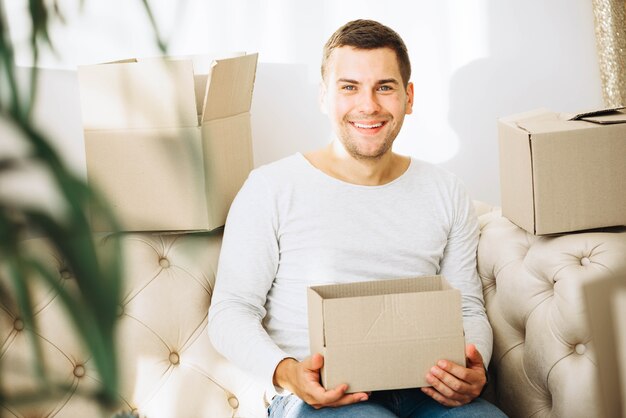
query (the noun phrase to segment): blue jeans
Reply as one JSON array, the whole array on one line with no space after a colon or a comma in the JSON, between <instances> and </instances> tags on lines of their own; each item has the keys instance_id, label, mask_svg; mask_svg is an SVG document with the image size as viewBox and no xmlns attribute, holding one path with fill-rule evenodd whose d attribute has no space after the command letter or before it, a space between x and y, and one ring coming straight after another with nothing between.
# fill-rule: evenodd
<instances>
[{"instance_id":1,"label":"blue jeans","mask_svg":"<svg viewBox=\"0 0 626 418\"><path fill-rule=\"evenodd\" d=\"M452 408L444 406L423 393L420 389L405 389L373 392L368 401L335 408L324 408L317 410L310 406L294 395L282 396L275 397L269 408L269 418L398 418L437 417L454 418L458 417L471 418L506 418L505 414L496 407L482 398L478 398L469 404Z\"/></svg>"}]
</instances>

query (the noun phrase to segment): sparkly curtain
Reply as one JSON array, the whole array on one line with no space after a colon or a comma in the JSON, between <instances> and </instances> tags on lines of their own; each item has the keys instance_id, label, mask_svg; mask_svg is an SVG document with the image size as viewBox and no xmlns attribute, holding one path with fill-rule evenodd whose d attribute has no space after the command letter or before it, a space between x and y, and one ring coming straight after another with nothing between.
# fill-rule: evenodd
<instances>
[{"instance_id":1,"label":"sparkly curtain","mask_svg":"<svg viewBox=\"0 0 626 418\"><path fill-rule=\"evenodd\" d=\"M607 107L626 106L626 0L593 0L596 39L602 83L604 102Z\"/></svg>"}]
</instances>

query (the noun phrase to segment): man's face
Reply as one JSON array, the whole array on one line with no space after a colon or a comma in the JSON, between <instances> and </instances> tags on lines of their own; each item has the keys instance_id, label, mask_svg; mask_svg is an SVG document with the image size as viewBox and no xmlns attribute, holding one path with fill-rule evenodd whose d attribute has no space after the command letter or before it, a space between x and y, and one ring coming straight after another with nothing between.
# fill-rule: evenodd
<instances>
[{"instance_id":1,"label":"man's face","mask_svg":"<svg viewBox=\"0 0 626 418\"><path fill-rule=\"evenodd\" d=\"M358 159L378 159L390 150L393 143L402 126L405 114L411 114L413 99L413 86L410 82L405 90L399 69L395 52L389 48L382 48L370 50L357 49L350 47L340 47L333 51L327 63L326 75L323 81L321 101L323 109L329 116L334 132L348 153Z\"/></svg>"}]
</instances>

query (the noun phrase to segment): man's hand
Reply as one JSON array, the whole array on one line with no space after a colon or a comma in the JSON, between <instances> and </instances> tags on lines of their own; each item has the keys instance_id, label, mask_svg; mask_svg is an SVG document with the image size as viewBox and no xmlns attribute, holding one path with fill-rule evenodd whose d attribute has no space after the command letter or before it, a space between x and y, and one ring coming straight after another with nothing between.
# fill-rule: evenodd
<instances>
[{"instance_id":1,"label":"man's hand","mask_svg":"<svg viewBox=\"0 0 626 418\"><path fill-rule=\"evenodd\" d=\"M423 387L422 391L443 405L452 407L466 404L479 396L487 380L482 357L476 348L474 344L469 344L466 348L465 352L467 361L467 368L452 362L444 360L440 360L436 366L432 367L426 379L433 387Z\"/></svg>"},{"instance_id":2,"label":"man's hand","mask_svg":"<svg viewBox=\"0 0 626 418\"><path fill-rule=\"evenodd\" d=\"M357 393L347 394L345 393L348 388L348 384L342 384L328 391L320 384L320 369L322 368L324 360L322 355L318 354L314 354L300 362L292 358L286 358L279 363L274 373L274 384L290 391L315 409L319 409L325 407L336 407L367 400L369 395L365 393Z\"/></svg>"}]
</instances>

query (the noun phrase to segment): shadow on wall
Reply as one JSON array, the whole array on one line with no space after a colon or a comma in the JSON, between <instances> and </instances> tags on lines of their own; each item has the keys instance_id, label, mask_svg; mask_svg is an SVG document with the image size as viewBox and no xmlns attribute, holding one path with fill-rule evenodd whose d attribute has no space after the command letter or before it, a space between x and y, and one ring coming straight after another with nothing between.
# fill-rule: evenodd
<instances>
[{"instance_id":1,"label":"shadow on wall","mask_svg":"<svg viewBox=\"0 0 626 418\"><path fill-rule=\"evenodd\" d=\"M467 185L472 196L499 206L500 196L499 190L493 190L493 184L499 184L499 168L497 134L497 119L503 116L543 107L558 111L572 111L602 107L601 87L595 47L592 6L579 1L560 0L544 4L545 10L538 14L535 2L499 3L487 2L488 21L489 56L470 62L456 71L451 78L450 93L449 123L459 138L460 146L455 157L441 165L457 174ZM563 11L567 9L567 19L561 19Z\"/></svg>"},{"instance_id":2,"label":"shadow on wall","mask_svg":"<svg viewBox=\"0 0 626 418\"><path fill-rule=\"evenodd\" d=\"M330 127L326 116L322 114L318 105L318 84L309 80L308 67L303 64L277 64L259 63L257 72L251 112L252 118L254 161L256 167L271 162L299 151L304 152L324 147L330 141Z\"/></svg>"}]
</instances>

